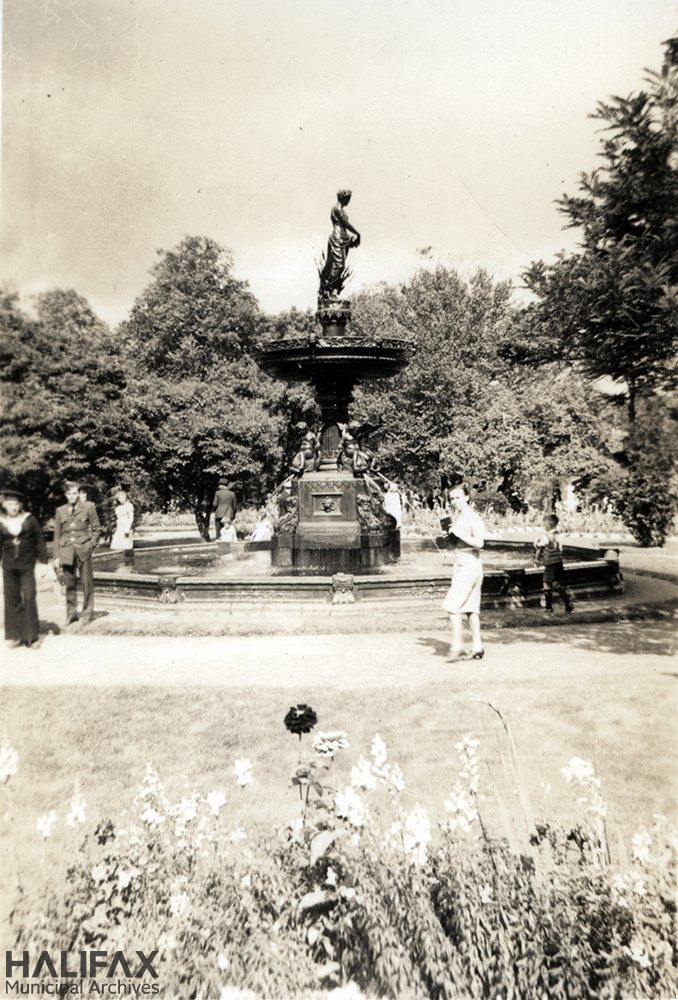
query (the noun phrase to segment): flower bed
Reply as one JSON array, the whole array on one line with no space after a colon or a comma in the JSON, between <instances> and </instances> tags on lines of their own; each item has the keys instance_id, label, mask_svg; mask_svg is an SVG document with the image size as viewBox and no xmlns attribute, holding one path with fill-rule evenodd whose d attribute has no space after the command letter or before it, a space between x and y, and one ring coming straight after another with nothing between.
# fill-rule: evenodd
<instances>
[{"instance_id":1,"label":"flower bed","mask_svg":"<svg viewBox=\"0 0 678 1000\"><path fill-rule=\"evenodd\" d=\"M456 744L460 772L444 800L446 818L435 830L378 734L350 771L350 784L334 785L334 757L350 750L347 732L313 732L318 720L310 705L297 705L283 719L300 752L290 783L299 797L299 818L262 837L243 824L247 798L257 794L257 780L248 759L235 760L229 786L208 792L193 790L171 803L150 763L129 809L117 818L88 822L86 801L77 782L65 821L56 809L36 818L36 834L48 845L55 824L62 822L76 832L59 887L39 907L22 899L12 915L14 952L105 952L108 957L153 953L157 995L189 997L351 997L626 998L674 996L678 986L675 923L676 838L663 816L633 837L629 856L619 838L613 863L600 780L591 764L575 757L561 770L581 813L574 824L556 827L533 813L512 732L504 720L506 777L516 794L504 800L492 772L485 788L480 743L469 734ZM484 792L497 793L506 836L491 839L483 821ZM21 761L6 741L0 753L0 780L8 797ZM126 986L135 972L117 958L116 974ZM54 978L45 962L34 980Z\"/></svg>"}]
</instances>

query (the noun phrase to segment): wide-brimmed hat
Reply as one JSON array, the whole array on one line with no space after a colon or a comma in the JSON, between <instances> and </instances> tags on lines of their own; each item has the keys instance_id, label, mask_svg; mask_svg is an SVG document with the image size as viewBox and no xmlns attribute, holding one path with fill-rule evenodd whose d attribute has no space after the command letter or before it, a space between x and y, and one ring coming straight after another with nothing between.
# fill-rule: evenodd
<instances>
[{"instance_id":1,"label":"wide-brimmed hat","mask_svg":"<svg viewBox=\"0 0 678 1000\"><path fill-rule=\"evenodd\" d=\"M19 487L11 486L7 486L1 489L2 499L13 499L24 500L24 492Z\"/></svg>"}]
</instances>

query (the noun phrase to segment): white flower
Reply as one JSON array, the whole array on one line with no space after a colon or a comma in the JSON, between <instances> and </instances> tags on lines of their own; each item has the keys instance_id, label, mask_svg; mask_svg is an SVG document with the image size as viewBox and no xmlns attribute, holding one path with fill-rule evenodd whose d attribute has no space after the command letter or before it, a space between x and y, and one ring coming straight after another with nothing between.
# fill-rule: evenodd
<instances>
[{"instance_id":1,"label":"white flower","mask_svg":"<svg viewBox=\"0 0 678 1000\"><path fill-rule=\"evenodd\" d=\"M352 826L360 827L364 825L367 813L365 806L361 799L351 786L346 786L343 792L336 793L335 802L338 816L346 818Z\"/></svg>"},{"instance_id":2,"label":"white flower","mask_svg":"<svg viewBox=\"0 0 678 1000\"><path fill-rule=\"evenodd\" d=\"M396 791L400 792L404 790L405 786L404 777L400 768L396 763L391 767L388 779L390 783Z\"/></svg>"},{"instance_id":3,"label":"white flower","mask_svg":"<svg viewBox=\"0 0 678 1000\"><path fill-rule=\"evenodd\" d=\"M177 944L176 937L170 933L163 932L158 939L157 943L159 951L165 951L170 952L176 948Z\"/></svg>"},{"instance_id":4,"label":"white flower","mask_svg":"<svg viewBox=\"0 0 678 1000\"><path fill-rule=\"evenodd\" d=\"M639 874L635 872L631 872L631 878L633 891L637 894L642 896L646 894L645 883L643 879Z\"/></svg>"},{"instance_id":5,"label":"white flower","mask_svg":"<svg viewBox=\"0 0 678 1000\"><path fill-rule=\"evenodd\" d=\"M636 940L632 941L630 948L624 946L624 951L638 964L644 968L649 968L651 963L644 944L644 942Z\"/></svg>"},{"instance_id":6,"label":"white flower","mask_svg":"<svg viewBox=\"0 0 678 1000\"><path fill-rule=\"evenodd\" d=\"M138 870L134 869L127 871L120 869L118 872L118 890L121 890L129 886L134 877L139 874Z\"/></svg>"},{"instance_id":7,"label":"white flower","mask_svg":"<svg viewBox=\"0 0 678 1000\"><path fill-rule=\"evenodd\" d=\"M377 733L372 742L371 753L374 758L374 766L377 768L381 768L385 764L387 756L386 746Z\"/></svg>"},{"instance_id":8,"label":"white flower","mask_svg":"<svg viewBox=\"0 0 678 1000\"><path fill-rule=\"evenodd\" d=\"M492 901L492 890L489 884L486 884L481 887L480 892L480 896L481 902L485 905Z\"/></svg>"},{"instance_id":9,"label":"white flower","mask_svg":"<svg viewBox=\"0 0 678 1000\"><path fill-rule=\"evenodd\" d=\"M239 786L243 787L253 781L252 768L251 761L247 758L241 758L243 759L236 760L233 773L237 778Z\"/></svg>"},{"instance_id":10,"label":"white flower","mask_svg":"<svg viewBox=\"0 0 678 1000\"><path fill-rule=\"evenodd\" d=\"M478 812L471 802L467 789L457 782L445 803L445 809L453 815L447 824L448 829L453 830L457 828L468 834L471 830L471 824L478 816Z\"/></svg>"},{"instance_id":11,"label":"white flower","mask_svg":"<svg viewBox=\"0 0 678 1000\"><path fill-rule=\"evenodd\" d=\"M431 838L431 825L426 811L417 803L412 811L405 820L405 828L403 834L403 844L405 852L416 863L423 866L426 862L427 846Z\"/></svg>"},{"instance_id":12,"label":"white flower","mask_svg":"<svg viewBox=\"0 0 678 1000\"><path fill-rule=\"evenodd\" d=\"M76 780L73 797L71 801L70 812L65 821L66 826L76 827L77 825L85 822L85 818L86 802L81 796L79 780Z\"/></svg>"},{"instance_id":13,"label":"white flower","mask_svg":"<svg viewBox=\"0 0 678 1000\"><path fill-rule=\"evenodd\" d=\"M236 828L230 835L230 839L232 843L236 843L241 840L246 839L247 835L243 828Z\"/></svg>"},{"instance_id":14,"label":"white flower","mask_svg":"<svg viewBox=\"0 0 678 1000\"><path fill-rule=\"evenodd\" d=\"M372 770L371 762L360 756L357 766L353 766L351 770L351 786L365 789L372 789L376 788L377 780Z\"/></svg>"},{"instance_id":15,"label":"white flower","mask_svg":"<svg viewBox=\"0 0 678 1000\"><path fill-rule=\"evenodd\" d=\"M229 965L229 961L223 953L220 953L218 957L217 963L218 967L221 971L225 971Z\"/></svg>"},{"instance_id":16,"label":"white flower","mask_svg":"<svg viewBox=\"0 0 678 1000\"><path fill-rule=\"evenodd\" d=\"M246 888L250 888L251 884L251 877L250 873L248 873L241 878L241 887Z\"/></svg>"},{"instance_id":17,"label":"white flower","mask_svg":"<svg viewBox=\"0 0 678 1000\"><path fill-rule=\"evenodd\" d=\"M646 863L651 860L651 855L649 849L652 843L652 839L648 833L643 829L636 834L632 839L633 849L633 855L635 859L643 863Z\"/></svg>"},{"instance_id":18,"label":"white flower","mask_svg":"<svg viewBox=\"0 0 678 1000\"><path fill-rule=\"evenodd\" d=\"M348 748L349 744L347 738L347 734L341 730L327 733L319 732L315 735L312 746L314 751L318 756L333 757L338 750Z\"/></svg>"},{"instance_id":19,"label":"white flower","mask_svg":"<svg viewBox=\"0 0 678 1000\"><path fill-rule=\"evenodd\" d=\"M149 804L141 814L140 819L151 827L158 827L164 823L166 818L151 806Z\"/></svg>"},{"instance_id":20,"label":"white flower","mask_svg":"<svg viewBox=\"0 0 678 1000\"><path fill-rule=\"evenodd\" d=\"M568 766L562 768L561 770L568 784L574 777L580 782L591 782L595 780L595 777L593 764L577 757L573 757L570 761Z\"/></svg>"},{"instance_id":21,"label":"white flower","mask_svg":"<svg viewBox=\"0 0 678 1000\"><path fill-rule=\"evenodd\" d=\"M218 816L221 805L222 807L226 802L226 796L224 792L220 790L215 790L207 795L206 800L210 806L212 815Z\"/></svg>"},{"instance_id":22,"label":"white flower","mask_svg":"<svg viewBox=\"0 0 678 1000\"><path fill-rule=\"evenodd\" d=\"M107 879L108 872L107 867L103 862L93 867L91 874L92 879L96 882L101 882Z\"/></svg>"},{"instance_id":23,"label":"white flower","mask_svg":"<svg viewBox=\"0 0 678 1000\"><path fill-rule=\"evenodd\" d=\"M191 797L182 797L181 802L173 808L177 814L177 823L185 826L195 818L197 814L198 802L200 797L198 793L194 793Z\"/></svg>"},{"instance_id":24,"label":"white flower","mask_svg":"<svg viewBox=\"0 0 678 1000\"><path fill-rule=\"evenodd\" d=\"M335 988L327 993L328 1000L364 1000L364 996L357 984L351 981L344 986Z\"/></svg>"},{"instance_id":25,"label":"white flower","mask_svg":"<svg viewBox=\"0 0 678 1000\"><path fill-rule=\"evenodd\" d=\"M460 755L464 754L470 756L475 755L475 751L481 742L477 739L473 739L470 734L463 738L461 742L454 745Z\"/></svg>"},{"instance_id":26,"label":"white flower","mask_svg":"<svg viewBox=\"0 0 678 1000\"><path fill-rule=\"evenodd\" d=\"M37 830L41 833L44 839L48 839L52 832L52 828L57 820L56 812L52 809L49 813L37 819L36 826Z\"/></svg>"},{"instance_id":27,"label":"white flower","mask_svg":"<svg viewBox=\"0 0 678 1000\"><path fill-rule=\"evenodd\" d=\"M0 783L6 783L10 776L16 773L18 766L18 752L12 748L7 737L5 735L0 752Z\"/></svg>"},{"instance_id":28,"label":"white flower","mask_svg":"<svg viewBox=\"0 0 678 1000\"><path fill-rule=\"evenodd\" d=\"M189 896L185 893L178 893L170 897L170 904L173 917L179 916L189 909Z\"/></svg>"},{"instance_id":29,"label":"white flower","mask_svg":"<svg viewBox=\"0 0 678 1000\"><path fill-rule=\"evenodd\" d=\"M328 867L325 880L325 884L332 886L336 886L337 882L336 874L332 868Z\"/></svg>"}]
</instances>

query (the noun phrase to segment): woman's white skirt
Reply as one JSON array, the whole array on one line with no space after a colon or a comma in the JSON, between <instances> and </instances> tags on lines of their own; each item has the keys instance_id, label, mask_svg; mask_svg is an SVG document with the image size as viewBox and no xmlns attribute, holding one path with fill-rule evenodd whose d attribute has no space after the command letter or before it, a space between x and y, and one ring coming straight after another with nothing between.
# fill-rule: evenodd
<instances>
[{"instance_id":1,"label":"woman's white skirt","mask_svg":"<svg viewBox=\"0 0 678 1000\"><path fill-rule=\"evenodd\" d=\"M451 585L442 605L443 610L452 614L462 614L479 613L483 575L483 568L481 558L469 552L457 552L455 563L452 570Z\"/></svg>"}]
</instances>

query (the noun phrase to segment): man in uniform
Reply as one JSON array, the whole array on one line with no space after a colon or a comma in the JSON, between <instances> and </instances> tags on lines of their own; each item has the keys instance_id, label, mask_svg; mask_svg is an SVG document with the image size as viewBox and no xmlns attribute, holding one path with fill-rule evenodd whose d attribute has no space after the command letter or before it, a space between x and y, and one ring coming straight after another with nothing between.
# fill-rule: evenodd
<instances>
[{"instance_id":1,"label":"man in uniform","mask_svg":"<svg viewBox=\"0 0 678 1000\"><path fill-rule=\"evenodd\" d=\"M227 483L226 479L222 477L219 482L219 485L214 497L213 506L215 521L216 539L218 540L224 527L229 527L235 517L237 510L237 500L235 494Z\"/></svg>"},{"instance_id":2,"label":"man in uniform","mask_svg":"<svg viewBox=\"0 0 678 1000\"><path fill-rule=\"evenodd\" d=\"M101 533L101 527L95 506L91 502L83 503L79 496L79 483L67 482L64 487L67 503L56 510L54 532L54 566L62 572L66 588L66 625L78 621L77 600L77 574L79 570L83 594L82 619L91 622L93 615L93 581L92 554L98 544Z\"/></svg>"}]
</instances>

